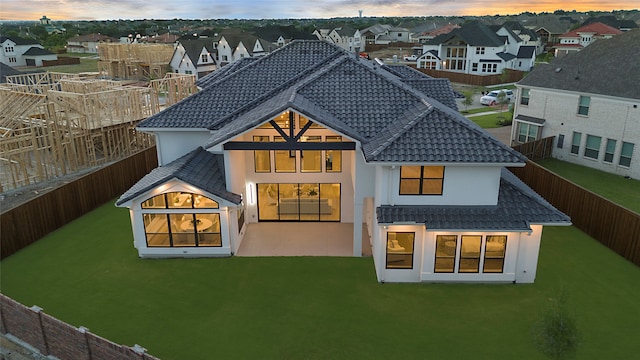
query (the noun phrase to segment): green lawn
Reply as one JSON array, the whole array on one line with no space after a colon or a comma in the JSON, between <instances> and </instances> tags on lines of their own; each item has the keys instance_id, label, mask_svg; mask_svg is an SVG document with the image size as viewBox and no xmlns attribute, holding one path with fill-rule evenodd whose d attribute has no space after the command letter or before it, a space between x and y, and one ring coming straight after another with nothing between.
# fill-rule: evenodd
<instances>
[{"instance_id":1,"label":"green lawn","mask_svg":"<svg viewBox=\"0 0 640 360\"><path fill-rule=\"evenodd\" d=\"M640 181L633 179L626 179L621 176L555 159L548 159L537 162L542 166L573 182L590 190L616 203L626 207L636 212L640 213Z\"/></svg>"},{"instance_id":2,"label":"green lawn","mask_svg":"<svg viewBox=\"0 0 640 360\"><path fill-rule=\"evenodd\" d=\"M128 212L109 203L3 261L1 277L2 292L28 306L39 305L48 313L76 326L85 326L95 333L125 345L141 344L149 353L164 359L386 359L390 358L431 359L545 359L532 347L530 327L563 287L567 289L571 311L576 317L584 341L578 353L578 359L630 359L640 351L637 339L640 329L640 269L572 227L545 227L536 284L380 284L376 282L371 258L309 257L139 260L133 247Z\"/></svg>"},{"instance_id":3,"label":"green lawn","mask_svg":"<svg viewBox=\"0 0 640 360\"><path fill-rule=\"evenodd\" d=\"M49 72L75 73L92 72L98 72L98 60L95 56L95 53L92 57L80 56L85 54L83 54L78 54L74 57L80 57L80 65L65 65L53 66L42 68ZM63 54L61 55L68 56L73 56L75 55Z\"/></svg>"},{"instance_id":4,"label":"green lawn","mask_svg":"<svg viewBox=\"0 0 640 360\"><path fill-rule=\"evenodd\" d=\"M483 128L487 129L488 128L497 128L503 126L498 124L498 121L502 119L510 120L513 114L507 111L503 111L505 112L491 114L483 115L468 117L469 119L477 124ZM499 107L498 109L491 109L494 111L499 111Z\"/></svg>"}]
</instances>

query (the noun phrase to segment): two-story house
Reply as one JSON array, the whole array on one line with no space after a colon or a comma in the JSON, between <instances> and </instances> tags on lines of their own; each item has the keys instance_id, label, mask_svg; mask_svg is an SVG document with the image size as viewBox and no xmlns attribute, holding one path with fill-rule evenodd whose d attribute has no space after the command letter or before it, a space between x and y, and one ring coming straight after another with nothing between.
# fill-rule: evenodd
<instances>
[{"instance_id":1,"label":"two-story house","mask_svg":"<svg viewBox=\"0 0 640 360\"><path fill-rule=\"evenodd\" d=\"M42 66L42 60L57 60L57 55L47 50L40 44L34 40L11 36L11 37L0 36L0 44L1 48L0 55L0 61L12 67L31 66Z\"/></svg>"},{"instance_id":2,"label":"two-story house","mask_svg":"<svg viewBox=\"0 0 640 360\"><path fill-rule=\"evenodd\" d=\"M359 52L363 49L361 41L362 41L362 37L360 31L346 26L335 28L330 30L326 29L316 29L313 33L317 38L319 40L323 40L336 45L349 52Z\"/></svg>"},{"instance_id":3,"label":"two-story house","mask_svg":"<svg viewBox=\"0 0 640 360\"><path fill-rule=\"evenodd\" d=\"M583 49L599 39L608 39L612 37L624 33L622 31L600 22L596 22L581 27L563 34L559 36L559 43L554 45L555 50L554 55L557 57L563 56L573 52L577 52Z\"/></svg>"},{"instance_id":4,"label":"two-story house","mask_svg":"<svg viewBox=\"0 0 640 360\"><path fill-rule=\"evenodd\" d=\"M605 40L599 40L580 51L555 59L551 64L538 66L516 85L518 95L514 110L514 119L511 137L513 143L522 143L555 135L553 157L566 161L633 178L640 179L640 164L638 150L640 146L640 65L639 59L640 50L640 30L636 29Z\"/></svg>"},{"instance_id":5,"label":"two-story house","mask_svg":"<svg viewBox=\"0 0 640 360\"><path fill-rule=\"evenodd\" d=\"M353 256L363 255L363 236L371 250L377 281L397 282L446 281L533 283L543 225L567 225L571 222L504 168L524 166L525 158L484 131L459 113L448 80L431 78L405 66L389 66L359 58L325 41L294 41L264 57L224 67L199 81L202 91L139 123L137 130L156 134L159 166L122 195L115 205L130 208L134 242L140 257L205 257L236 255L249 231L260 232L261 223L278 222L284 234L292 223L322 223L329 237L333 224L351 224ZM299 232L300 242L305 240L305 232Z\"/></svg>"},{"instance_id":6,"label":"two-story house","mask_svg":"<svg viewBox=\"0 0 640 360\"><path fill-rule=\"evenodd\" d=\"M97 54L97 49L100 43L116 43L120 40L118 40L105 35L99 34L87 34L73 37L67 40L67 52L72 53L84 53Z\"/></svg>"},{"instance_id":7,"label":"two-story house","mask_svg":"<svg viewBox=\"0 0 640 360\"><path fill-rule=\"evenodd\" d=\"M411 32L408 28L395 27L385 24L376 24L360 31L361 41L363 48L368 44L380 44L384 45L396 42L411 42L410 36Z\"/></svg>"},{"instance_id":8,"label":"two-story house","mask_svg":"<svg viewBox=\"0 0 640 360\"><path fill-rule=\"evenodd\" d=\"M527 31L525 35L526 41L515 32L512 25L490 27L479 21L473 21L463 25L459 28L438 36L426 42L423 46L422 55L417 61L417 68L443 70L478 75L488 75L501 73L505 69L529 71L535 63L536 45L527 45L532 34Z\"/></svg>"},{"instance_id":9,"label":"two-story house","mask_svg":"<svg viewBox=\"0 0 640 360\"><path fill-rule=\"evenodd\" d=\"M173 72L183 74L192 74L196 75L196 80L210 73L218 68L217 61L217 55L212 38L200 38L198 39L190 39L180 40L174 52L170 61L170 66Z\"/></svg>"},{"instance_id":10,"label":"two-story house","mask_svg":"<svg viewBox=\"0 0 640 360\"><path fill-rule=\"evenodd\" d=\"M214 45L218 55L218 64L222 66L247 57L253 57L264 56L276 48L272 43L249 33L235 29L231 29L221 33L214 38Z\"/></svg>"}]
</instances>

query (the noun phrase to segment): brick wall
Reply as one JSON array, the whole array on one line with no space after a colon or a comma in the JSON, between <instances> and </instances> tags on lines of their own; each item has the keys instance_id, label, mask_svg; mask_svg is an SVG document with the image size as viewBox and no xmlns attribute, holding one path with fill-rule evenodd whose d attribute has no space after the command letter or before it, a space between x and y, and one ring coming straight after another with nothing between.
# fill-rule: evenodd
<instances>
[{"instance_id":1,"label":"brick wall","mask_svg":"<svg viewBox=\"0 0 640 360\"><path fill-rule=\"evenodd\" d=\"M43 355L50 355L62 360L159 360L155 357L145 353L146 350L138 345L131 347L114 343L97 335L91 333L84 327L77 328L61 321L45 313L37 306L29 308L0 293L0 330L4 334L10 334L35 348Z\"/></svg>"}]
</instances>

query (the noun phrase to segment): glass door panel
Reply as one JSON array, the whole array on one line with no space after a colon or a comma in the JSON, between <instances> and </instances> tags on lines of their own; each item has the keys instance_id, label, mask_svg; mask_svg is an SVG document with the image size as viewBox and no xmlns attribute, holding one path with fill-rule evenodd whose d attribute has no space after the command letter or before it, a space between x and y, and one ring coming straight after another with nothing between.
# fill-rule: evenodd
<instances>
[{"instance_id":1,"label":"glass door panel","mask_svg":"<svg viewBox=\"0 0 640 360\"><path fill-rule=\"evenodd\" d=\"M278 205L278 184L257 184L258 214L259 220L279 220Z\"/></svg>"},{"instance_id":2,"label":"glass door panel","mask_svg":"<svg viewBox=\"0 0 640 360\"><path fill-rule=\"evenodd\" d=\"M319 217L321 202L320 204L319 188L317 183L308 183L306 184L299 184L300 194L299 200L300 208L300 220L305 221L318 221Z\"/></svg>"},{"instance_id":3,"label":"glass door panel","mask_svg":"<svg viewBox=\"0 0 640 360\"><path fill-rule=\"evenodd\" d=\"M334 184L319 184L320 194L320 221L340 221L341 211L341 190L339 182Z\"/></svg>"},{"instance_id":4,"label":"glass door panel","mask_svg":"<svg viewBox=\"0 0 640 360\"><path fill-rule=\"evenodd\" d=\"M298 184L279 184L279 206L278 204L279 210L280 220L299 220L299 197L300 189Z\"/></svg>"}]
</instances>

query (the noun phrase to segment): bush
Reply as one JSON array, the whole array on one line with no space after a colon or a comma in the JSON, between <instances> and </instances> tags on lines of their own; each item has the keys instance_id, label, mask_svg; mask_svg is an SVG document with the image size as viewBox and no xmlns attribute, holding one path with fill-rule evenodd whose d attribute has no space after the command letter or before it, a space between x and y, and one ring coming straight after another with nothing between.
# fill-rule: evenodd
<instances>
[{"instance_id":1,"label":"bush","mask_svg":"<svg viewBox=\"0 0 640 360\"><path fill-rule=\"evenodd\" d=\"M580 342L576 321L569 313L566 304L566 292L562 292L557 299L552 299L552 303L550 307L541 314L539 321L534 324L533 329L533 337L536 348L546 356L551 359L567 359L575 356Z\"/></svg>"}]
</instances>

